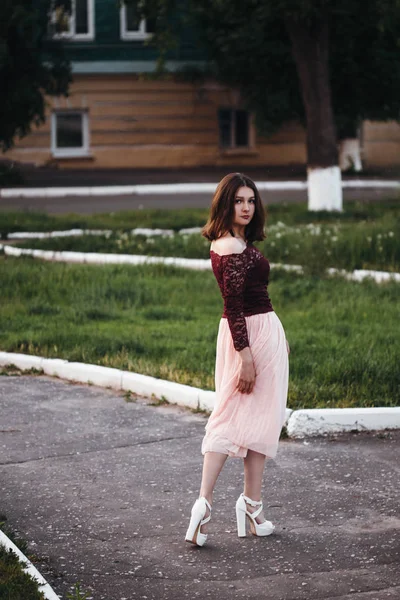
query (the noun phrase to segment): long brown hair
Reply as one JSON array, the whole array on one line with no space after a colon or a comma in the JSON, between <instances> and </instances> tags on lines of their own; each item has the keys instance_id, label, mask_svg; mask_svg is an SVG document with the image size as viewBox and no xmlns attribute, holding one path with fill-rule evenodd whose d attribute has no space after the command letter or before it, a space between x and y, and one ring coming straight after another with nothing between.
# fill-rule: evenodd
<instances>
[{"instance_id":1,"label":"long brown hair","mask_svg":"<svg viewBox=\"0 0 400 600\"><path fill-rule=\"evenodd\" d=\"M231 229L233 224L234 214L235 199L237 191L242 186L251 188L253 190L255 199L255 210L254 215L250 222L245 229L245 235L248 242L265 239L264 227L266 216L264 208L257 188L254 182L246 175L239 173L230 173L223 178L218 185L213 198L208 220L202 231L202 235L211 241L218 239Z\"/></svg>"}]
</instances>

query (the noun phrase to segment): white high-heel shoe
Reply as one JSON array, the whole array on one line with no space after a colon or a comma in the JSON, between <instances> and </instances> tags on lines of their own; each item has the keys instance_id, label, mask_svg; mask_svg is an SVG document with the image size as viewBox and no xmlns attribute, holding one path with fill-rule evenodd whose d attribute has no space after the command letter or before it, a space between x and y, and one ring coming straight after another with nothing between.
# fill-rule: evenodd
<instances>
[{"instance_id":1,"label":"white high-heel shoe","mask_svg":"<svg viewBox=\"0 0 400 600\"><path fill-rule=\"evenodd\" d=\"M207 539L207 535L200 532L201 526L209 522L211 517L211 506L205 497L199 497L195 502L192 508L189 526L185 537L185 541L195 544L199 546L203 546ZM208 507L210 513L208 517L204 518Z\"/></svg>"},{"instance_id":2,"label":"white high-heel shoe","mask_svg":"<svg viewBox=\"0 0 400 600\"><path fill-rule=\"evenodd\" d=\"M257 516L259 516L263 509L263 505L262 501L258 502L254 501L247 497L242 493L236 502L236 506L237 528L239 537L246 537L246 516L250 521L250 529L254 536L265 536L269 535L274 531L275 527L271 522L267 520L260 524L256 520ZM260 507L252 513L247 510L246 503L253 507Z\"/></svg>"}]
</instances>

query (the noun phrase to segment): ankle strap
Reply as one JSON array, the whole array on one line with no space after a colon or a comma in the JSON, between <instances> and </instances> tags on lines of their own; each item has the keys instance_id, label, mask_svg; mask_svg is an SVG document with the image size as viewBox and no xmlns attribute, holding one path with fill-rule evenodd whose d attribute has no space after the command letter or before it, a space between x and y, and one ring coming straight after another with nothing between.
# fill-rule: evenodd
<instances>
[{"instance_id":1,"label":"ankle strap","mask_svg":"<svg viewBox=\"0 0 400 600\"><path fill-rule=\"evenodd\" d=\"M204 496L200 496L199 499L204 500L205 503L208 509L211 511L211 506L207 500Z\"/></svg>"},{"instance_id":2,"label":"ankle strap","mask_svg":"<svg viewBox=\"0 0 400 600\"><path fill-rule=\"evenodd\" d=\"M262 501L255 501L249 498L242 493L241 495L247 504L254 507L258 506L262 506Z\"/></svg>"}]
</instances>

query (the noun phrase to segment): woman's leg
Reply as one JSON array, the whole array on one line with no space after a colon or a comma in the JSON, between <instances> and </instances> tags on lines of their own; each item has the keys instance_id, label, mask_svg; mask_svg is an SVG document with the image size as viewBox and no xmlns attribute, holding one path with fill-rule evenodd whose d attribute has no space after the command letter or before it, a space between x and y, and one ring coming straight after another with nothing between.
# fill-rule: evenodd
<instances>
[{"instance_id":1,"label":"woman's leg","mask_svg":"<svg viewBox=\"0 0 400 600\"><path fill-rule=\"evenodd\" d=\"M260 453L248 449L247 455L244 459L244 495L257 502L261 500L261 493L264 467L266 458L266 456ZM256 520L259 523L265 522L265 518L262 511ZM258 508L247 505L247 510L250 512L254 512Z\"/></svg>"},{"instance_id":2,"label":"woman's leg","mask_svg":"<svg viewBox=\"0 0 400 600\"><path fill-rule=\"evenodd\" d=\"M227 458L227 455L216 452L206 452L204 455L202 478L200 490L200 496L204 496L208 501L212 505L214 487L221 471ZM207 524L201 527L201 533L207 533ZM209 514L208 508L205 517Z\"/></svg>"},{"instance_id":3,"label":"woman's leg","mask_svg":"<svg viewBox=\"0 0 400 600\"><path fill-rule=\"evenodd\" d=\"M227 458L227 455L216 452L206 452L204 455L202 478L200 490L200 496L204 496L212 505L213 493L216 482Z\"/></svg>"}]
</instances>

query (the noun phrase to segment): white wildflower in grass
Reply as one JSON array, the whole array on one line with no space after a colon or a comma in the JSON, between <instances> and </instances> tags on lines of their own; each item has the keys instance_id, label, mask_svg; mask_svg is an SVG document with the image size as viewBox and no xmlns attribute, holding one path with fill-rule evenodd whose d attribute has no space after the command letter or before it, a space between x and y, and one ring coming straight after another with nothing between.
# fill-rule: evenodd
<instances>
[{"instance_id":1,"label":"white wildflower in grass","mask_svg":"<svg viewBox=\"0 0 400 600\"><path fill-rule=\"evenodd\" d=\"M338 237L336 236L332 236L331 240L332 242L336 242L338 239Z\"/></svg>"},{"instance_id":2,"label":"white wildflower in grass","mask_svg":"<svg viewBox=\"0 0 400 600\"><path fill-rule=\"evenodd\" d=\"M382 238L382 234L377 234L377 239L381 239Z\"/></svg>"},{"instance_id":3,"label":"white wildflower in grass","mask_svg":"<svg viewBox=\"0 0 400 600\"><path fill-rule=\"evenodd\" d=\"M277 232L276 234L276 238L278 238L278 240L281 236L281 233Z\"/></svg>"},{"instance_id":4,"label":"white wildflower in grass","mask_svg":"<svg viewBox=\"0 0 400 600\"><path fill-rule=\"evenodd\" d=\"M275 242L271 241L270 244L271 246L275 246Z\"/></svg>"},{"instance_id":5,"label":"white wildflower in grass","mask_svg":"<svg viewBox=\"0 0 400 600\"><path fill-rule=\"evenodd\" d=\"M388 234L389 237L393 237L394 236L394 232L393 231L389 231Z\"/></svg>"},{"instance_id":6,"label":"white wildflower in grass","mask_svg":"<svg viewBox=\"0 0 400 600\"><path fill-rule=\"evenodd\" d=\"M366 238L369 243L373 242L372 241L372 237L368 236L366 237L368 238Z\"/></svg>"},{"instance_id":7,"label":"white wildflower in grass","mask_svg":"<svg viewBox=\"0 0 400 600\"><path fill-rule=\"evenodd\" d=\"M146 239L146 243L149 244L155 244L155 242L154 238L149 237Z\"/></svg>"},{"instance_id":8,"label":"white wildflower in grass","mask_svg":"<svg viewBox=\"0 0 400 600\"><path fill-rule=\"evenodd\" d=\"M327 256L328 254L330 256L332 253L329 249L327 252Z\"/></svg>"},{"instance_id":9,"label":"white wildflower in grass","mask_svg":"<svg viewBox=\"0 0 400 600\"><path fill-rule=\"evenodd\" d=\"M321 228L319 225L311 224L310 223L311 227L309 227L310 233L312 235L319 236L321 233Z\"/></svg>"}]
</instances>

